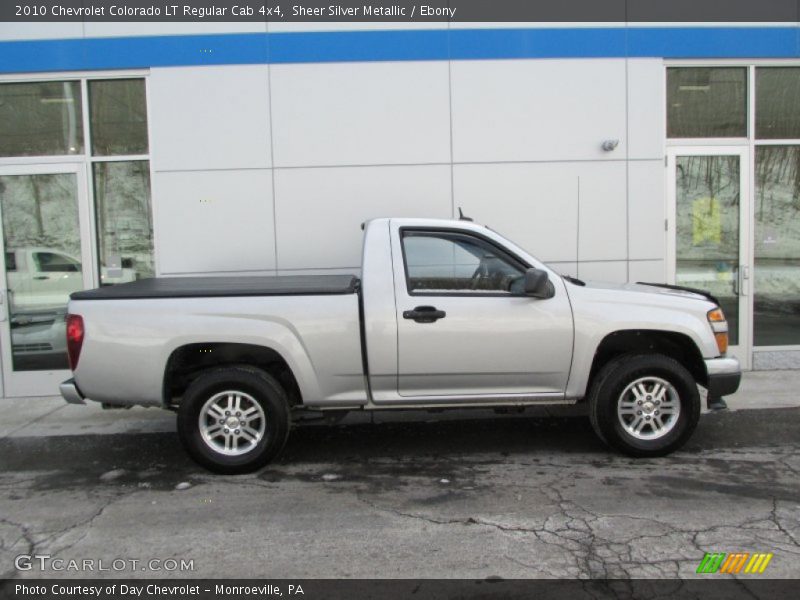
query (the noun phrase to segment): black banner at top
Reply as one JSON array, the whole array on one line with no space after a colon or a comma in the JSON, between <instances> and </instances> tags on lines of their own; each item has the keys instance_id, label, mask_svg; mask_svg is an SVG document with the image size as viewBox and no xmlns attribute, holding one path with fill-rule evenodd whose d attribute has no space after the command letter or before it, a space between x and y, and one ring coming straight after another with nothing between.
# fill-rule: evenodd
<instances>
[{"instance_id":1,"label":"black banner at top","mask_svg":"<svg viewBox=\"0 0 800 600\"><path fill-rule=\"evenodd\" d=\"M800 0L427 0L423 1L393 0L290 0L286 2L278 0L1 0L0 5L0 22L118 21L230 22L466 22L722 22L787 23L800 21Z\"/></svg>"}]
</instances>

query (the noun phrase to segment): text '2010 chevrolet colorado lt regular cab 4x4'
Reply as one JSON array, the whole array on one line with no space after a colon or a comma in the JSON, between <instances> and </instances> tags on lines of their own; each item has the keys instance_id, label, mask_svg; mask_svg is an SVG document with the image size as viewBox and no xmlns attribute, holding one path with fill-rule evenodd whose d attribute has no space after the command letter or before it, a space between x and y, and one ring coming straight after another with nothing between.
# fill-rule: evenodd
<instances>
[{"instance_id":1,"label":"text '2010 chevrolet colorado lt regular cab 4x4'","mask_svg":"<svg viewBox=\"0 0 800 600\"><path fill-rule=\"evenodd\" d=\"M210 469L230 474L263 467L285 444L294 415L304 409L328 411L484 407L517 407L586 402L595 431L608 445L634 456L659 456L679 448L693 433L701 411L698 384L708 389L710 402L737 390L741 374L737 359L727 356L727 324L718 304L707 294L651 284L623 285L588 284L561 276L497 233L472 222L396 218L370 220L365 227L361 278L346 276L155 278L72 294L68 309L67 344L74 377L60 386L63 396L72 403L87 398L110 405L146 405L177 410L179 437L192 458Z\"/></svg>"}]
</instances>

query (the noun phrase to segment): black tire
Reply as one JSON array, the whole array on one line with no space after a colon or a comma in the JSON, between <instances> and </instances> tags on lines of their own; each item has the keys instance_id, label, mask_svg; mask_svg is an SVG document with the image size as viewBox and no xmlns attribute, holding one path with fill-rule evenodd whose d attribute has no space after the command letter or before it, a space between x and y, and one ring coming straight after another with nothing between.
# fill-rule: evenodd
<instances>
[{"instance_id":1,"label":"black tire","mask_svg":"<svg viewBox=\"0 0 800 600\"><path fill-rule=\"evenodd\" d=\"M701 410L700 396L695 380L685 367L672 358L658 354L626 354L613 359L600 370L595 377L589 393L589 412L593 428L599 437L608 445L628 455L636 457L653 457L666 455L681 447L690 437L696 428ZM618 405L628 386L643 378L656 378L668 382L676 393L680 409L678 416L670 420L672 424L670 429L654 439L640 439L620 422L627 418L629 427L638 417L633 415L622 417L618 416ZM655 424L647 424L656 417L651 417L645 425L644 435L658 435ZM626 401L636 397L626 392Z\"/></svg>"},{"instance_id":2,"label":"black tire","mask_svg":"<svg viewBox=\"0 0 800 600\"><path fill-rule=\"evenodd\" d=\"M269 374L259 369L246 366L233 366L213 369L195 379L188 387L178 410L177 423L179 437L184 448L194 461L213 472L224 474L240 474L254 471L264 466L280 452L287 440L290 428L290 411L287 395L279 383ZM252 444L252 449L243 449L239 455L228 455L215 445L226 443L218 438L207 442L201 431L200 414L207 402L216 395L229 391L240 392L252 408L250 398L259 405L264 414L263 432L257 443L243 443L244 447ZM255 427L262 429L261 423L256 415ZM209 424L215 421L207 416Z\"/></svg>"}]
</instances>

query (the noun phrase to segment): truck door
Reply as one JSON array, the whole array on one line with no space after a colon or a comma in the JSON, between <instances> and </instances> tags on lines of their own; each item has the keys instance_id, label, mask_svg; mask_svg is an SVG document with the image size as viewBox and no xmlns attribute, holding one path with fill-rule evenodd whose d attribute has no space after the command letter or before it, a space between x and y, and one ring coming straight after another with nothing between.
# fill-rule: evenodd
<instances>
[{"instance_id":1,"label":"truck door","mask_svg":"<svg viewBox=\"0 0 800 600\"><path fill-rule=\"evenodd\" d=\"M524 395L559 395L564 393L570 369L573 337L571 308L562 283L554 280L555 293L552 298L540 299L523 295L521 285L528 265L488 237L467 230L416 228L400 228L392 232L393 255L403 257L395 262L395 283L398 332L398 394L405 397L440 396L450 397Z\"/></svg>"}]
</instances>

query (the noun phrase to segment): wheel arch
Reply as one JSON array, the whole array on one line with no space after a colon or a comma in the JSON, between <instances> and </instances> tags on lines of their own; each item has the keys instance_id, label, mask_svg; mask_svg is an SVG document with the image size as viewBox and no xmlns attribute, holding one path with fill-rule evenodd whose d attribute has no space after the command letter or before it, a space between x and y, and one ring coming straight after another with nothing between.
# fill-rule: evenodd
<instances>
[{"instance_id":1,"label":"wheel arch","mask_svg":"<svg viewBox=\"0 0 800 600\"><path fill-rule=\"evenodd\" d=\"M248 366L260 369L274 377L284 389L289 399L290 406L300 405L303 401L303 395L296 376L286 359L276 349L255 344L232 342L195 342L185 344L174 349L167 360L163 380L162 401L165 407L175 407L192 381L211 368L231 366Z\"/></svg>"},{"instance_id":2,"label":"wheel arch","mask_svg":"<svg viewBox=\"0 0 800 600\"><path fill-rule=\"evenodd\" d=\"M632 330L619 330L607 334L598 345L595 351L587 383L587 394L591 387L594 379L603 367L616 357L625 354L662 354L672 358L685 367L699 384L707 385L707 376L704 359L699 349L693 340L686 334L671 331L642 329Z\"/></svg>"}]
</instances>

